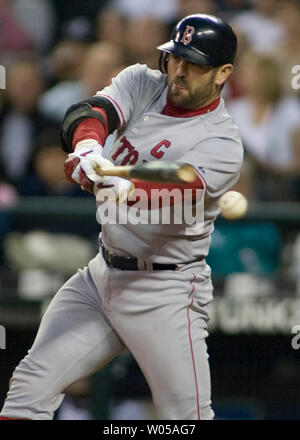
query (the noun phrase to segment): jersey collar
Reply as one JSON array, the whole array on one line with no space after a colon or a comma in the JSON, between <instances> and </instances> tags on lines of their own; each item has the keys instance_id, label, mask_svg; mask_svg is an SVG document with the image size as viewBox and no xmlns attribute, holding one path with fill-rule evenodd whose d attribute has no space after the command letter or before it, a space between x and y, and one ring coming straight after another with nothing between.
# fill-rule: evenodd
<instances>
[{"instance_id":1,"label":"jersey collar","mask_svg":"<svg viewBox=\"0 0 300 440\"><path fill-rule=\"evenodd\" d=\"M162 114L169 116L185 118L190 117L201 115L205 114L214 110L217 108L220 102L221 97L219 96L217 99L208 105L204 107L197 109L188 109L180 107L176 107L170 100L167 96L167 103L162 112Z\"/></svg>"}]
</instances>

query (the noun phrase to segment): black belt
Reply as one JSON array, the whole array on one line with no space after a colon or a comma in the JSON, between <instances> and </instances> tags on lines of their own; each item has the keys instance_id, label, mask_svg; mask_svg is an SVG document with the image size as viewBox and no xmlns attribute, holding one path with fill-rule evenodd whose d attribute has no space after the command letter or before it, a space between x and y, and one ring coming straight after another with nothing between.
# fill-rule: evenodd
<instances>
[{"instance_id":1,"label":"black belt","mask_svg":"<svg viewBox=\"0 0 300 440\"><path fill-rule=\"evenodd\" d=\"M138 268L138 260L135 258L119 256L112 253L106 249L102 243L100 243L103 257L107 264L112 267L122 270L129 270L133 271L142 270L149 270L149 265L145 264L145 268ZM175 264L167 264L151 263L151 270L175 270L178 266Z\"/></svg>"},{"instance_id":2,"label":"black belt","mask_svg":"<svg viewBox=\"0 0 300 440\"><path fill-rule=\"evenodd\" d=\"M122 270L131 270L135 271L140 270L176 270L179 265L173 264L145 263L145 267L139 267L137 258L130 257L126 257L115 255L105 248L101 240L100 239L100 244L102 252L103 257L109 267L110 266ZM184 264L189 264L197 261L199 262L204 260L203 255L195 260Z\"/></svg>"}]
</instances>

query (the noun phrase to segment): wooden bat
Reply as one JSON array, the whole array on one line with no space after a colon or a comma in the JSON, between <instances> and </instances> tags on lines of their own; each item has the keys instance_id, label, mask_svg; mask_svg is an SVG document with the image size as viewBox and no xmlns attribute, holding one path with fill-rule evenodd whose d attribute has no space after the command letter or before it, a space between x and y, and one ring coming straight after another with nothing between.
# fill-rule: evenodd
<instances>
[{"instance_id":1,"label":"wooden bat","mask_svg":"<svg viewBox=\"0 0 300 440\"><path fill-rule=\"evenodd\" d=\"M110 168L104 168L96 167L95 172L100 176L117 176L129 179L134 178L147 181L174 183L191 183L195 181L197 177L195 170L191 165L185 164L180 164L164 161L162 162L152 161L144 164L133 165L129 166L117 166Z\"/></svg>"}]
</instances>

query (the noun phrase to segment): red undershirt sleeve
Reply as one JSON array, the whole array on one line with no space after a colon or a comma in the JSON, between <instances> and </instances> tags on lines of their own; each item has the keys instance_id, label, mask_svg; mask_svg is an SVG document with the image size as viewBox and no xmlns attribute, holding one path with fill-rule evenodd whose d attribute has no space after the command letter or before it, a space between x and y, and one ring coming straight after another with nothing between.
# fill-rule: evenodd
<instances>
[{"instance_id":1,"label":"red undershirt sleeve","mask_svg":"<svg viewBox=\"0 0 300 440\"><path fill-rule=\"evenodd\" d=\"M95 139L99 144L103 146L109 133L108 132L108 128L107 115L105 110L99 107L93 107L93 110L95 110L102 114L105 119L105 125L103 124L97 119L91 117L79 123L74 132L72 144L74 150L77 143L83 140L90 139Z\"/></svg>"}]
</instances>

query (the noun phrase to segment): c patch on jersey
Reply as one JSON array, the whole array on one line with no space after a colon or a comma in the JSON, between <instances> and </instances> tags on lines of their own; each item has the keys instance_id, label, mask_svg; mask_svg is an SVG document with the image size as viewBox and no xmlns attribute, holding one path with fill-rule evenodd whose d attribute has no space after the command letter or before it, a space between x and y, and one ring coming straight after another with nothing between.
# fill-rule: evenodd
<instances>
[{"instance_id":1,"label":"c patch on jersey","mask_svg":"<svg viewBox=\"0 0 300 440\"><path fill-rule=\"evenodd\" d=\"M195 33L195 28L193 26L187 25L184 33L180 41L181 42L185 45L187 45L191 43L193 34ZM179 40L179 35L178 38Z\"/></svg>"}]
</instances>

